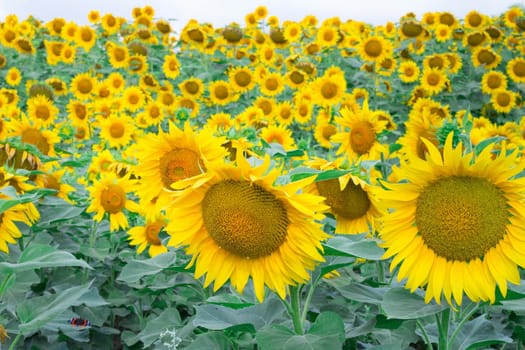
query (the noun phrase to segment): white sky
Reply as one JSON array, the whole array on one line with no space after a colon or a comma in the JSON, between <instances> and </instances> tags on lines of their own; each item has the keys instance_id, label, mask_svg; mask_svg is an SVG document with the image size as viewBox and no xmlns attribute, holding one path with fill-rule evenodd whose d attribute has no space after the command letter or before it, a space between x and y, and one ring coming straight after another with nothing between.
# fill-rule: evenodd
<instances>
[{"instance_id":1,"label":"white sky","mask_svg":"<svg viewBox=\"0 0 525 350\"><path fill-rule=\"evenodd\" d=\"M332 17L337 16L342 20L352 19L375 24L383 24L389 21L397 22L399 18L408 12L413 12L420 18L423 13L431 11L449 11L461 18L471 10L475 9L487 15L498 15L505 11L512 5L518 4L525 7L525 0L259 0L239 0L235 1L227 0L152 0L148 1L140 0L0 0L0 20L4 19L7 14L13 13L23 20L30 14L43 21L48 21L56 17L61 17L82 24L87 24L87 13L91 10L99 10L101 14L110 13L130 19L132 7L142 7L148 4L152 6L156 12L155 18L173 19L172 26L179 34L181 29L189 19L194 18L201 22L209 22L218 28L234 21L244 26L244 18L246 14L253 12L258 5L263 5L267 7L270 15L276 15L281 21L288 20L299 21L307 15L314 15L321 20Z\"/></svg>"}]
</instances>

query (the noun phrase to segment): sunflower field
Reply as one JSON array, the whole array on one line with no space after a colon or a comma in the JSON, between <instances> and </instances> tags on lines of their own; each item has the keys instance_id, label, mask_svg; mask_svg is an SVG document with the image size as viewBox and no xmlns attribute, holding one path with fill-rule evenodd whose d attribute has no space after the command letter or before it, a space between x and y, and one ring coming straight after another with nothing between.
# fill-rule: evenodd
<instances>
[{"instance_id":1,"label":"sunflower field","mask_svg":"<svg viewBox=\"0 0 525 350\"><path fill-rule=\"evenodd\" d=\"M525 9L515 5L497 17L473 10L461 19L448 12L408 13L397 21L379 25L335 17L321 21L310 15L297 22L271 16L263 5L245 16L243 25L235 22L220 28L191 19L179 33L150 6L134 8L129 19L90 10L86 26L60 17L46 22L32 16L22 19L10 14L0 24L0 349L227 349L296 350L413 349L422 350L525 349L525 339L525 159Z\"/></svg>"}]
</instances>

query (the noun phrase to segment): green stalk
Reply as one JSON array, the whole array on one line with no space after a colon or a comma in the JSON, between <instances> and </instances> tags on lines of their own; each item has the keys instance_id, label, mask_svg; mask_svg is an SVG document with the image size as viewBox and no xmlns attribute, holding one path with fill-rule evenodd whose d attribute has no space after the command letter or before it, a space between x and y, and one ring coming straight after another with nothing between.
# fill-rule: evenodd
<instances>
[{"instance_id":1,"label":"green stalk","mask_svg":"<svg viewBox=\"0 0 525 350\"><path fill-rule=\"evenodd\" d=\"M433 350L432 345L429 338L428 334L420 320L419 319L415 321L417 325L420 329L422 331L423 337L427 346L427 350Z\"/></svg>"},{"instance_id":2,"label":"green stalk","mask_svg":"<svg viewBox=\"0 0 525 350\"><path fill-rule=\"evenodd\" d=\"M448 342L448 346L450 347L453 343L459 332L464 325L470 318L475 312L477 312L480 307L479 303L476 303L472 310L468 311L461 320L452 334Z\"/></svg>"},{"instance_id":3,"label":"green stalk","mask_svg":"<svg viewBox=\"0 0 525 350\"><path fill-rule=\"evenodd\" d=\"M20 333L19 332L11 344L9 348L9 350L14 350L16 345L20 339L21 338L24 336Z\"/></svg>"},{"instance_id":4,"label":"green stalk","mask_svg":"<svg viewBox=\"0 0 525 350\"><path fill-rule=\"evenodd\" d=\"M448 334L450 318L450 308L446 308L441 314L441 319L440 321L439 316L436 315L437 321L438 322L439 336L438 350L448 350L448 344L449 346L448 339Z\"/></svg>"},{"instance_id":5,"label":"green stalk","mask_svg":"<svg viewBox=\"0 0 525 350\"><path fill-rule=\"evenodd\" d=\"M304 325L309 308L309 305L313 296L316 287L321 278L320 274L315 280L313 280L311 285L308 291L306 298L304 302L303 309L301 315L301 324Z\"/></svg>"},{"instance_id":6,"label":"green stalk","mask_svg":"<svg viewBox=\"0 0 525 350\"><path fill-rule=\"evenodd\" d=\"M2 297L4 293L9 280L11 277L13 273L11 272L9 272L2 282L2 284L0 286L0 298Z\"/></svg>"},{"instance_id":7,"label":"green stalk","mask_svg":"<svg viewBox=\"0 0 525 350\"><path fill-rule=\"evenodd\" d=\"M300 286L290 286L291 312L292 321L293 323L295 332L299 335L303 335L304 333L303 322L302 324L300 305Z\"/></svg>"}]
</instances>

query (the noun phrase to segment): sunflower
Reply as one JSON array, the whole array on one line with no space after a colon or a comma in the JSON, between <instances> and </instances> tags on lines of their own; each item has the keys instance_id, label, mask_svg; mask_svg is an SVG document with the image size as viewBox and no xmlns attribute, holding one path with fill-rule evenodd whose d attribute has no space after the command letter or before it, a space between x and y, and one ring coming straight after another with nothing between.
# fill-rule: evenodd
<instances>
[{"instance_id":1,"label":"sunflower","mask_svg":"<svg viewBox=\"0 0 525 350\"><path fill-rule=\"evenodd\" d=\"M140 76L144 74L148 69L148 62L146 56L139 54L134 54L129 57L128 62L128 71L133 74L139 75Z\"/></svg>"},{"instance_id":2,"label":"sunflower","mask_svg":"<svg viewBox=\"0 0 525 350\"><path fill-rule=\"evenodd\" d=\"M53 195L68 202L73 203L69 198L69 193L76 191L74 187L62 181L62 177L65 175L66 169L55 170L43 168L41 169L42 173L38 174L34 180L36 185L40 188L44 188L53 189L57 191L57 193Z\"/></svg>"},{"instance_id":3,"label":"sunflower","mask_svg":"<svg viewBox=\"0 0 525 350\"><path fill-rule=\"evenodd\" d=\"M290 125L293 121L293 114L292 116L293 109L292 104L288 101L282 101L276 105L276 118L277 122L281 125Z\"/></svg>"},{"instance_id":4,"label":"sunflower","mask_svg":"<svg viewBox=\"0 0 525 350\"><path fill-rule=\"evenodd\" d=\"M421 86L428 94L433 95L440 93L447 85L449 82L447 75L443 72L435 68L429 69L424 69L421 79Z\"/></svg>"},{"instance_id":5,"label":"sunflower","mask_svg":"<svg viewBox=\"0 0 525 350\"><path fill-rule=\"evenodd\" d=\"M492 94L495 90L500 89L507 89L507 79L506 75L498 71L488 71L482 76L481 85L482 92L488 94Z\"/></svg>"},{"instance_id":6,"label":"sunflower","mask_svg":"<svg viewBox=\"0 0 525 350\"><path fill-rule=\"evenodd\" d=\"M334 74L325 74L312 82L312 88L314 95L314 102L319 105L327 107L332 106L338 104L341 100L343 96L346 91L347 84L343 73L339 74L338 73Z\"/></svg>"},{"instance_id":7,"label":"sunflower","mask_svg":"<svg viewBox=\"0 0 525 350\"><path fill-rule=\"evenodd\" d=\"M482 66L486 69L492 69L499 65L501 61L501 56L488 47L478 47L472 50L472 62L474 67Z\"/></svg>"},{"instance_id":8,"label":"sunflower","mask_svg":"<svg viewBox=\"0 0 525 350\"><path fill-rule=\"evenodd\" d=\"M90 10L88 13L87 18L88 16L88 21L93 24L98 24L101 20L101 16L99 11L97 10Z\"/></svg>"},{"instance_id":9,"label":"sunflower","mask_svg":"<svg viewBox=\"0 0 525 350\"><path fill-rule=\"evenodd\" d=\"M259 82L261 93L267 96L273 97L279 94L284 90L285 86L283 77L279 73L273 72L265 75L261 78Z\"/></svg>"},{"instance_id":10,"label":"sunflower","mask_svg":"<svg viewBox=\"0 0 525 350\"><path fill-rule=\"evenodd\" d=\"M115 94L120 92L124 90L126 83L126 81L120 72L113 72L108 75L108 76L105 81L108 85L109 89Z\"/></svg>"},{"instance_id":11,"label":"sunflower","mask_svg":"<svg viewBox=\"0 0 525 350\"><path fill-rule=\"evenodd\" d=\"M76 75L72 80L70 84L70 91L74 94L75 98L81 100L85 100L91 98L95 90L98 83L96 78L94 78L90 73L84 72L86 73L80 73Z\"/></svg>"},{"instance_id":12,"label":"sunflower","mask_svg":"<svg viewBox=\"0 0 525 350\"><path fill-rule=\"evenodd\" d=\"M419 78L420 71L419 67L415 61L409 60L410 61L405 61L400 64L398 70L399 77L402 82L407 83L411 83L417 81Z\"/></svg>"},{"instance_id":13,"label":"sunflower","mask_svg":"<svg viewBox=\"0 0 525 350\"><path fill-rule=\"evenodd\" d=\"M33 120L37 119L41 120L44 127L50 126L55 120L59 113L59 109L55 106L52 101L45 96L41 95L37 95L37 96L29 98L27 101L27 112L29 119Z\"/></svg>"},{"instance_id":14,"label":"sunflower","mask_svg":"<svg viewBox=\"0 0 525 350\"><path fill-rule=\"evenodd\" d=\"M119 149L126 146L131 142L132 138L136 131L134 120L127 115L113 113L108 118L101 121L100 138L108 143L109 147Z\"/></svg>"},{"instance_id":15,"label":"sunflower","mask_svg":"<svg viewBox=\"0 0 525 350\"><path fill-rule=\"evenodd\" d=\"M435 27L434 32L434 36L437 42L445 42L451 39L453 31L451 27L447 25L443 24L439 24Z\"/></svg>"},{"instance_id":16,"label":"sunflower","mask_svg":"<svg viewBox=\"0 0 525 350\"><path fill-rule=\"evenodd\" d=\"M170 122L169 132L165 133L161 131L157 134L148 134L137 141L137 165L135 171L141 178L137 192L142 201L147 202L156 201L160 210L165 203L173 182L198 175L205 171L203 160L214 161L222 160L227 154L226 150L221 146L224 142L223 137L213 137L211 129L204 129L197 134L187 121L183 131Z\"/></svg>"},{"instance_id":17,"label":"sunflower","mask_svg":"<svg viewBox=\"0 0 525 350\"><path fill-rule=\"evenodd\" d=\"M217 290L229 280L238 293L242 293L249 278L251 277L257 299L263 302L265 285L284 299L287 293L287 286L305 282L310 278L309 271L313 270L319 262L323 261L321 241L328 238L317 222L326 208L322 203L322 197L298 191L311 182L311 178L277 187L273 184L281 172L275 168L271 169L269 156L258 168L252 168L243 156L237 156L237 166L218 163L206 165L208 172L179 185L188 187L176 197L168 212L169 221L166 230L171 237L167 245L177 247L184 246L187 253L193 257L187 267L195 266L195 279L206 275L204 282L205 287L214 282L213 291Z\"/></svg>"},{"instance_id":18,"label":"sunflower","mask_svg":"<svg viewBox=\"0 0 525 350\"><path fill-rule=\"evenodd\" d=\"M269 144L273 143L277 143L281 145L286 152L296 147L294 138L292 136L292 132L286 126L280 125L270 125L261 129L260 136L262 140Z\"/></svg>"},{"instance_id":19,"label":"sunflower","mask_svg":"<svg viewBox=\"0 0 525 350\"><path fill-rule=\"evenodd\" d=\"M0 213L0 250L9 255L9 249L8 244L14 244L18 238L22 237L22 232L17 224L22 223L31 226L40 218L40 215L33 203L29 203L25 204L18 204ZM0 200L7 201L14 199L3 193L0 193Z\"/></svg>"},{"instance_id":20,"label":"sunflower","mask_svg":"<svg viewBox=\"0 0 525 350\"><path fill-rule=\"evenodd\" d=\"M60 142L60 137L53 131L47 129L41 119L29 119L24 116L19 120L11 120L12 136L20 136L22 143L30 144L38 148L41 153L48 156L56 156L54 145Z\"/></svg>"},{"instance_id":21,"label":"sunflower","mask_svg":"<svg viewBox=\"0 0 525 350\"><path fill-rule=\"evenodd\" d=\"M331 208L327 211L332 214L336 220L335 234L349 234L374 233L379 219L381 215L378 206L375 187L371 186L361 177L351 173L336 178L327 180L317 181L305 189L310 193L321 196L325 198L325 203ZM341 169L341 164L344 160L340 158L333 162L329 162L323 159L316 158L306 163L306 165L319 170Z\"/></svg>"},{"instance_id":22,"label":"sunflower","mask_svg":"<svg viewBox=\"0 0 525 350\"><path fill-rule=\"evenodd\" d=\"M341 154L346 153L351 161L364 160L375 160L379 159L381 153L385 152L385 146L377 140L377 135L386 128L386 122L378 120L376 115L368 107L368 101L364 101L363 106L354 111L345 108L341 110L341 116L335 118L335 124L341 127L343 130L339 132L330 139L334 142L341 144L338 149L337 154Z\"/></svg>"},{"instance_id":23,"label":"sunflower","mask_svg":"<svg viewBox=\"0 0 525 350\"><path fill-rule=\"evenodd\" d=\"M464 20L464 26L468 28L475 29L479 28L484 27L489 20L489 18L475 10L471 10L473 11L468 12L465 17Z\"/></svg>"},{"instance_id":24,"label":"sunflower","mask_svg":"<svg viewBox=\"0 0 525 350\"><path fill-rule=\"evenodd\" d=\"M76 43L86 51L84 52L89 52L94 45L95 45L97 37L96 32L88 25L84 25L86 26L80 26L77 28L76 35Z\"/></svg>"},{"instance_id":25,"label":"sunflower","mask_svg":"<svg viewBox=\"0 0 525 350\"><path fill-rule=\"evenodd\" d=\"M136 111L142 108L145 104L146 98L142 89L137 86L130 86L124 90L122 98L123 100L123 107L127 109L132 112Z\"/></svg>"},{"instance_id":26,"label":"sunflower","mask_svg":"<svg viewBox=\"0 0 525 350\"><path fill-rule=\"evenodd\" d=\"M308 124L312 121L313 115L313 104L310 100L302 98L296 101L293 106L292 114L295 122L302 124Z\"/></svg>"},{"instance_id":27,"label":"sunflower","mask_svg":"<svg viewBox=\"0 0 525 350\"><path fill-rule=\"evenodd\" d=\"M13 86L18 86L20 83L22 79L22 75L20 71L17 67L12 67L7 71L6 75L5 80L8 85Z\"/></svg>"},{"instance_id":28,"label":"sunflower","mask_svg":"<svg viewBox=\"0 0 525 350\"><path fill-rule=\"evenodd\" d=\"M516 57L508 62L506 67L507 73L510 79L516 83L525 83L525 59L520 57Z\"/></svg>"},{"instance_id":29,"label":"sunflower","mask_svg":"<svg viewBox=\"0 0 525 350\"><path fill-rule=\"evenodd\" d=\"M116 69L121 68L127 68L129 57L130 55L127 46L122 45L118 45L111 42L111 43L106 46L106 50L111 66Z\"/></svg>"},{"instance_id":30,"label":"sunflower","mask_svg":"<svg viewBox=\"0 0 525 350\"><path fill-rule=\"evenodd\" d=\"M167 252L167 248L163 244L159 237L159 235L166 225L166 218L160 214L152 220L146 220L145 226L136 226L128 230L129 240L129 244L133 246L137 246L137 253L140 254L149 246L148 253L150 257L154 257L160 254Z\"/></svg>"},{"instance_id":31,"label":"sunflower","mask_svg":"<svg viewBox=\"0 0 525 350\"><path fill-rule=\"evenodd\" d=\"M207 119L206 126L215 132L217 132L220 134L224 131L228 131L233 125L233 123L231 115L227 113L221 112L213 114Z\"/></svg>"},{"instance_id":32,"label":"sunflower","mask_svg":"<svg viewBox=\"0 0 525 350\"><path fill-rule=\"evenodd\" d=\"M314 132L314 137L321 147L328 149L334 148L331 139L337 132L337 127L331 123L330 123L328 119L324 118L319 118L318 116Z\"/></svg>"},{"instance_id":33,"label":"sunflower","mask_svg":"<svg viewBox=\"0 0 525 350\"><path fill-rule=\"evenodd\" d=\"M516 106L517 94L509 90L501 88L496 90L492 92L491 98L491 102L493 107L497 112L504 113L508 113Z\"/></svg>"},{"instance_id":34,"label":"sunflower","mask_svg":"<svg viewBox=\"0 0 525 350\"><path fill-rule=\"evenodd\" d=\"M364 60L369 61L378 62L382 62L386 57L391 56L393 50L392 43L386 40L380 36L370 36L361 42L357 47L359 56Z\"/></svg>"},{"instance_id":35,"label":"sunflower","mask_svg":"<svg viewBox=\"0 0 525 350\"><path fill-rule=\"evenodd\" d=\"M293 68L293 69L287 72L285 76L286 81L287 85L291 87L292 89L296 89L306 85L309 78L308 74L301 70L297 68Z\"/></svg>"},{"instance_id":36,"label":"sunflower","mask_svg":"<svg viewBox=\"0 0 525 350\"><path fill-rule=\"evenodd\" d=\"M219 80L215 80L208 84L208 88L210 95L210 99L213 104L221 106L221 105L225 105L229 103L234 101L238 96L232 89L231 85L226 81Z\"/></svg>"},{"instance_id":37,"label":"sunflower","mask_svg":"<svg viewBox=\"0 0 525 350\"><path fill-rule=\"evenodd\" d=\"M296 22L290 22L285 25L283 34L285 38L289 43L293 43L298 42L301 40L302 34L302 29L300 24Z\"/></svg>"},{"instance_id":38,"label":"sunflower","mask_svg":"<svg viewBox=\"0 0 525 350\"><path fill-rule=\"evenodd\" d=\"M251 90L256 84L256 80L253 72L250 68L246 67L235 67L227 71L230 83L232 87L235 91L241 92L245 92Z\"/></svg>"},{"instance_id":39,"label":"sunflower","mask_svg":"<svg viewBox=\"0 0 525 350\"><path fill-rule=\"evenodd\" d=\"M340 39L341 39L338 28L328 25L322 25L317 31L316 40L317 44L322 48L331 47L335 47Z\"/></svg>"},{"instance_id":40,"label":"sunflower","mask_svg":"<svg viewBox=\"0 0 525 350\"><path fill-rule=\"evenodd\" d=\"M126 193L133 191L135 182L127 177L119 177L113 172L102 174L101 178L88 188L90 195L91 203L86 210L87 213L95 212L94 220L100 222L106 213L109 214L110 227L110 231L116 231L120 229L127 229L129 225L127 217L123 210L125 209L131 212L138 212L139 208L138 204L127 198Z\"/></svg>"},{"instance_id":41,"label":"sunflower","mask_svg":"<svg viewBox=\"0 0 525 350\"><path fill-rule=\"evenodd\" d=\"M165 76L169 79L174 79L178 77L180 73L180 64L176 55L174 54L169 54L164 57L164 62L162 66L162 69Z\"/></svg>"},{"instance_id":42,"label":"sunflower","mask_svg":"<svg viewBox=\"0 0 525 350\"><path fill-rule=\"evenodd\" d=\"M67 86L65 82L61 79L57 77L52 77L47 79L46 79L45 83L50 86L53 90L54 95L63 95L67 94Z\"/></svg>"},{"instance_id":43,"label":"sunflower","mask_svg":"<svg viewBox=\"0 0 525 350\"><path fill-rule=\"evenodd\" d=\"M156 101L151 101L144 106L144 110L141 114L142 118L144 118L147 126L158 125L164 120L165 114L161 104Z\"/></svg>"},{"instance_id":44,"label":"sunflower","mask_svg":"<svg viewBox=\"0 0 525 350\"><path fill-rule=\"evenodd\" d=\"M386 249L384 258L392 258L391 270L398 266L398 281L407 278L406 287L413 292L416 288L426 286L426 302L435 299L439 304L442 294L448 303L452 305L452 297L457 305L461 305L464 292L471 301L495 301L495 290L497 285L502 295L506 295L508 282L520 284L518 265L525 266L525 231L524 208L520 196L525 190L523 178L517 179L513 177L524 170L524 164L519 162L517 152L510 154L502 151L496 158L488 147L475 157L473 153L464 153L462 143L454 148L452 144L453 134L450 133L441 152L433 143L425 141L428 152L427 160L412 158L409 165L403 162L400 170L407 182L395 184L383 184L391 191L381 191L382 206L390 212L385 216L380 236Z\"/></svg>"},{"instance_id":45,"label":"sunflower","mask_svg":"<svg viewBox=\"0 0 525 350\"><path fill-rule=\"evenodd\" d=\"M192 98L200 98L203 93L204 89L204 84L202 80L198 78L192 77L185 80L178 84L178 86L183 95Z\"/></svg>"}]
</instances>

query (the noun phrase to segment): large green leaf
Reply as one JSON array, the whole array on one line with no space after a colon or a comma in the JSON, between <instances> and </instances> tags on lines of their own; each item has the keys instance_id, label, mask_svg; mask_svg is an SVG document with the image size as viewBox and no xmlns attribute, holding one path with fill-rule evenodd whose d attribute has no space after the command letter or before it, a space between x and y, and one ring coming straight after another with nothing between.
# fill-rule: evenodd
<instances>
[{"instance_id":1,"label":"large green leaf","mask_svg":"<svg viewBox=\"0 0 525 350\"><path fill-rule=\"evenodd\" d=\"M204 350L202 349L211 350L228 350L233 349L232 344L228 337L221 332L214 331L212 332L208 332L197 336L195 340L187 347L184 348L184 350Z\"/></svg>"},{"instance_id":2,"label":"large green leaf","mask_svg":"<svg viewBox=\"0 0 525 350\"><path fill-rule=\"evenodd\" d=\"M163 254L160 254L150 259L140 260L135 259L130 261L122 270L117 280L128 283L135 283L145 276L157 274L167 268L175 264L176 260L176 254L173 252L167 252Z\"/></svg>"},{"instance_id":3,"label":"large green leaf","mask_svg":"<svg viewBox=\"0 0 525 350\"><path fill-rule=\"evenodd\" d=\"M447 308L449 305L440 305L433 303L426 304L423 297L420 295L415 293L411 293L406 289L398 287L393 287L384 294L383 301L381 305L388 318L405 319L416 319L436 314Z\"/></svg>"},{"instance_id":4,"label":"large green leaf","mask_svg":"<svg viewBox=\"0 0 525 350\"><path fill-rule=\"evenodd\" d=\"M165 310L158 316L147 320L146 325L142 331L135 335L127 337L124 339L127 345L130 346L140 341L142 342L144 347L148 347L156 341L161 338L161 334L165 331L169 331L174 332L175 327L181 325L181 319L178 310L174 308L170 308Z\"/></svg>"},{"instance_id":5,"label":"large green leaf","mask_svg":"<svg viewBox=\"0 0 525 350\"><path fill-rule=\"evenodd\" d=\"M19 259L18 263L14 263L4 262L0 263L0 273L18 272L30 270L47 267L60 267L71 266L82 267L92 269L92 267L84 261L76 258L75 256L68 252L59 250L52 246L40 244L31 244L23 251Z\"/></svg>"},{"instance_id":6,"label":"large green leaf","mask_svg":"<svg viewBox=\"0 0 525 350\"><path fill-rule=\"evenodd\" d=\"M505 329L505 325L498 320L491 320L487 319L486 315L482 315L464 324L460 330L453 344L449 347L450 349L467 350L482 349L489 348L493 344L510 343L514 340L507 335L510 335L510 331Z\"/></svg>"},{"instance_id":7,"label":"large green leaf","mask_svg":"<svg viewBox=\"0 0 525 350\"><path fill-rule=\"evenodd\" d=\"M370 260L381 260L384 254L384 250L377 245L377 241L374 239L367 238L366 235L346 235L344 236L338 236L329 240L323 245L325 253L325 255L348 256L364 258Z\"/></svg>"},{"instance_id":8,"label":"large green leaf","mask_svg":"<svg viewBox=\"0 0 525 350\"><path fill-rule=\"evenodd\" d=\"M220 305L204 305L195 307L196 315L193 321L194 325L204 327L211 330L222 330L234 326L244 324L249 324L253 325L255 329L259 329L271 324L283 314L284 308L281 301L274 299L267 299L264 303L240 309L234 309Z\"/></svg>"},{"instance_id":9,"label":"large green leaf","mask_svg":"<svg viewBox=\"0 0 525 350\"><path fill-rule=\"evenodd\" d=\"M256 338L261 350L271 350L275 349L286 350L316 350L341 349L345 338L344 324L341 318L338 314L331 312L324 312L319 315L314 323L306 334L302 335L296 334L288 328L278 325L274 325L261 331L256 334Z\"/></svg>"}]
</instances>

